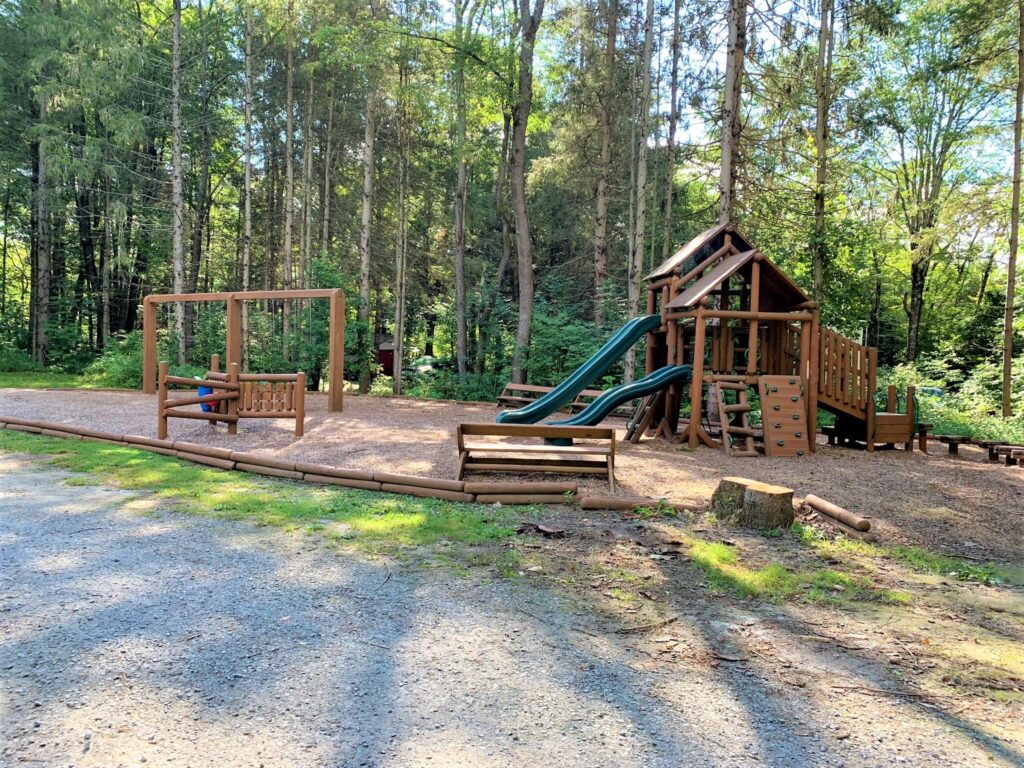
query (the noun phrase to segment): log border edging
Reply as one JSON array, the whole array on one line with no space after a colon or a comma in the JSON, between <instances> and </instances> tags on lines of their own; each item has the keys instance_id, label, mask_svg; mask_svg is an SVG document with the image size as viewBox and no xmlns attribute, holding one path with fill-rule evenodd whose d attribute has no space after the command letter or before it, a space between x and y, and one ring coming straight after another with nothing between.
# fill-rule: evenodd
<instances>
[{"instance_id":1,"label":"log border edging","mask_svg":"<svg viewBox=\"0 0 1024 768\"><path fill-rule=\"evenodd\" d=\"M330 485L463 503L546 504L564 505L573 501L578 490L577 483L533 482L467 483L463 481L386 472L374 472L270 457L178 440L163 439L131 434L119 434L66 424L0 416L0 428L52 437L92 441L147 451L227 471L238 471L323 485Z\"/></svg>"}]
</instances>

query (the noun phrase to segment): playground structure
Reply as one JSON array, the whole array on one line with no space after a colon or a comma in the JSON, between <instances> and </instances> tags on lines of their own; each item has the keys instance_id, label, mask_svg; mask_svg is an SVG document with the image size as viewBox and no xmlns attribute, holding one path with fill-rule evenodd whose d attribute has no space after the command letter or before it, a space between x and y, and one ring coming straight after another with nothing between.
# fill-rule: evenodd
<instances>
[{"instance_id":1,"label":"playground structure","mask_svg":"<svg viewBox=\"0 0 1024 768\"><path fill-rule=\"evenodd\" d=\"M251 374L239 373L238 363L229 363L227 372L220 372L220 355L213 355L204 380L169 375L169 363L159 363L158 399L158 439L166 439L168 432L168 418L204 419L212 424L226 423L230 434L237 434L237 422L241 419L295 419L295 437L304 435L306 377L304 373ZM170 387L174 385L200 389L196 396L173 399L169 398ZM180 409L193 405L201 405L201 411ZM210 391L204 395L203 389Z\"/></svg>"},{"instance_id":2,"label":"playground structure","mask_svg":"<svg viewBox=\"0 0 1024 768\"><path fill-rule=\"evenodd\" d=\"M343 411L345 335L345 297L341 289L308 289L304 290L282 290L180 294L154 294L146 296L143 303L143 393L154 395L157 391L157 310L160 305L171 303L195 303L226 302L226 316L225 363L229 370L232 364L241 365L243 356L242 306L245 301L288 301L326 299L329 303L329 353L327 377L328 385L328 410L333 413Z\"/></svg>"},{"instance_id":3,"label":"playground structure","mask_svg":"<svg viewBox=\"0 0 1024 768\"><path fill-rule=\"evenodd\" d=\"M715 384L719 401L723 402L724 391L760 387L766 451L771 455L792 455L785 446L791 439L813 453L819 407L836 415L836 430L846 443L861 442L871 452L877 443L902 443L911 449L915 425L912 389L906 398L909 407L901 414L892 400L884 413L876 413L874 395L877 382L877 349L862 345L820 325L819 306L732 225L719 225L700 234L648 275L647 312L660 315L661 324L648 332L646 366L648 374L667 365L692 364L693 372L688 394L679 387L669 387L660 403L653 407L650 421L664 436L674 435L680 425L679 412L685 395L689 395L689 417L682 425L681 439L694 449L698 444L717 445L703 423L706 389ZM743 403L719 406L720 438L728 451L734 435L749 438L749 427L736 426L736 414L746 414ZM773 393L792 404L788 412L778 401L765 408ZM781 383L770 383L765 377L786 377ZM789 381L792 389L775 392L772 387L786 387Z\"/></svg>"},{"instance_id":4,"label":"playground structure","mask_svg":"<svg viewBox=\"0 0 1024 768\"><path fill-rule=\"evenodd\" d=\"M627 439L635 443L644 434L676 439L694 448L702 443L738 456L756 456L754 438L761 438L768 456L799 456L815 451L818 408L834 413L837 422L829 430L830 441L846 445L863 444L867 450L900 443L912 451L916 424L913 388L908 388L901 411L895 389L891 387L885 410L876 413L877 351L820 326L819 307L733 225L719 225L702 232L647 276L647 314L629 321L565 381L520 408L498 414L498 423L534 424L575 401L582 389L610 368L640 338L646 336L646 374L641 379L609 389L576 414L551 425L594 426L625 403L641 399L627 425ZM749 423L748 388L756 388L763 418L759 429ZM679 416L688 395L689 418Z\"/></svg>"}]
</instances>

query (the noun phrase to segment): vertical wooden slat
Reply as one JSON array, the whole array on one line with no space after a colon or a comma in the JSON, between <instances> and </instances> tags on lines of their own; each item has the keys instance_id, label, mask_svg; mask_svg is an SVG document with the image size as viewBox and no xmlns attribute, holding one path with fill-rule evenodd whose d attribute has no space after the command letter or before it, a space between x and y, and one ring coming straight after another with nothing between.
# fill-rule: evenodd
<instances>
[{"instance_id":1,"label":"vertical wooden slat","mask_svg":"<svg viewBox=\"0 0 1024 768\"><path fill-rule=\"evenodd\" d=\"M691 387L691 401L690 424L688 436L688 444L691 449L696 449L699 442L698 432L701 422L701 403L703 390L705 321L703 304L697 308L695 316L695 332Z\"/></svg>"},{"instance_id":2,"label":"vertical wooden slat","mask_svg":"<svg viewBox=\"0 0 1024 768\"><path fill-rule=\"evenodd\" d=\"M329 350L328 373L329 398L328 407L328 412L339 412L343 411L344 385L345 325L345 300L343 292L339 290L329 298ZM400 366L403 361L397 361Z\"/></svg>"},{"instance_id":3,"label":"vertical wooden slat","mask_svg":"<svg viewBox=\"0 0 1024 768\"><path fill-rule=\"evenodd\" d=\"M143 393L148 394L154 394L157 390L157 305L147 296L143 303Z\"/></svg>"},{"instance_id":4,"label":"vertical wooden slat","mask_svg":"<svg viewBox=\"0 0 1024 768\"><path fill-rule=\"evenodd\" d=\"M159 440L167 438L167 419L165 411L166 405L167 391L166 378L168 374L169 365L168 362L163 361L159 363L158 380L158 420L157 431Z\"/></svg>"},{"instance_id":5,"label":"vertical wooden slat","mask_svg":"<svg viewBox=\"0 0 1024 768\"><path fill-rule=\"evenodd\" d=\"M232 399L227 401L227 414L236 417L228 423L228 430L229 434L237 434L238 399ZM239 362L233 362L228 364L227 368L228 382L237 386L239 383Z\"/></svg>"}]
</instances>

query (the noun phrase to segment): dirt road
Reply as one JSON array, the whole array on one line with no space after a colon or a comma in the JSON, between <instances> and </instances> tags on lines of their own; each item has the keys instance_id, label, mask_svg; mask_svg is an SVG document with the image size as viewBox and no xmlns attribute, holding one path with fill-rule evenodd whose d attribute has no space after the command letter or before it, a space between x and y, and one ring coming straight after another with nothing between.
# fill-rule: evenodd
<instances>
[{"instance_id":1,"label":"dirt road","mask_svg":"<svg viewBox=\"0 0 1024 768\"><path fill-rule=\"evenodd\" d=\"M719 663L664 667L637 650L635 636L596 631L593 618L555 595L526 585L416 570L326 548L308 536L177 515L122 491L68 484L69 476L18 456L0 456L0 766L372 766L384 768L415 766L701 766L1020 765L1021 753L950 715L921 706L914 699L839 692L817 685L791 686L720 654ZM732 635L768 632L772 612L719 613L697 607L673 629L680 643L728 648ZM834 683L859 673L817 650L797 663Z\"/></svg>"}]
</instances>

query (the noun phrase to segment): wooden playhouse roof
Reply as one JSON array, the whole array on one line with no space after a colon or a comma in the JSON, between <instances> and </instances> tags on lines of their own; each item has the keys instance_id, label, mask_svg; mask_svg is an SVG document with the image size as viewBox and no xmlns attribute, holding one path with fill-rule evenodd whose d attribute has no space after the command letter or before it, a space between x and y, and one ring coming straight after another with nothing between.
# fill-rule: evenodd
<instances>
[{"instance_id":1,"label":"wooden playhouse roof","mask_svg":"<svg viewBox=\"0 0 1024 768\"><path fill-rule=\"evenodd\" d=\"M759 303L763 310L780 309L810 301L809 297L786 275L772 262L755 249L751 248L741 253L730 253L721 258L666 306L670 310L691 310L707 295L718 288L733 275L756 258L760 258Z\"/></svg>"},{"instance_id":2,"label":"wooden playhouse roof","mask_svg":"<svg viewBox=\"0 0 1024 768\"><path fill-rule=\"evenodd\" d=\"M697 235L644 278L649 281L658 280L677 271L687 271L709 257L724 245L726 232L730 234L734 252L744 252L755 248L733 224L718 224Z\"/></svg>"}]
</instances>

